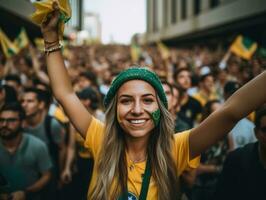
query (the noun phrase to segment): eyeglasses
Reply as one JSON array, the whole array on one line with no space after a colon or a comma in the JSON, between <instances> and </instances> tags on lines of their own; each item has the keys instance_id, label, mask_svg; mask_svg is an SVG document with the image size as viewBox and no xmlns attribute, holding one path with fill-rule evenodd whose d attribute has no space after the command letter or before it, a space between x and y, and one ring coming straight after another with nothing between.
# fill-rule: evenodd
<instances>
[{"instance_id":1,"label":"eyeglasses","mask_svg":"<svg viewBox=\"0 0 266 200\"><path fill-rule=\"evenodd\" d=\"M264 133L266 133L266 126L258 128L261 130L259 131L262 131Z\"/></svg>"},{"instance_id":2,"label":"eyeglasses","mask_svg":"<svg viewBox=\"0 0 266 200\"><path fill-rule=\"evenodd\" d=\"M16 118L0 118L0 122L1 124L5 122L11 124L9 123L14 123L18 121L20 119Z\"/></svg>"}]
</instances>

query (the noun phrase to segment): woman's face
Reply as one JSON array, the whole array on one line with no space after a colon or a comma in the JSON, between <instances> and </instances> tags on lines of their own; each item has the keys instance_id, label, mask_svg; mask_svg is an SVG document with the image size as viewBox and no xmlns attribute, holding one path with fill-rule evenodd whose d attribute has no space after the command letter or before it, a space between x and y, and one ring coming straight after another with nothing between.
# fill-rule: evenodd
<instances>
[{"instance_id":1,"label":"woman's face","mask_svg":"<svg viewBox=\"0 0 266 200\"><path fill-rule=\"evenodd\" d=\"M155 126L152 118L151 113L158 109L158 104L156 96L156 92L152 86L146 82L141 80L132 80L125 83L120 87L118 91L117 110L117 119L122 129L126 132L128 137L135 138L144 138L148 137L151 131Z\"/></svg>"}]
</instances>

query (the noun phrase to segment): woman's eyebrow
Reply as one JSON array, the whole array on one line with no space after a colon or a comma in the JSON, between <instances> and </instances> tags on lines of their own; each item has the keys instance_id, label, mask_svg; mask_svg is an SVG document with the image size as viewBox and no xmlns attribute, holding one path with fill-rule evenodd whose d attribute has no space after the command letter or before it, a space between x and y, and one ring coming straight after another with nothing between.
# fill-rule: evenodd
<instances>
[{"instance_id":1,"label":"woman's eyebrow","mask_svg":"<svg viewBox=\"0 0 266 200\"><path fill-rule=\"evenodd\" d=\"M155 95L151 93L148 93L141 96L145 97L150 96L155 97Z\"/></svg>"},{"instance_id":2,"label":"woman's eyebrow","mask_svg":"<svg viewBox=\"0 0 266 200\"><path fill-rule=\"evenodd\" d=\"M132 98L132 96L127 94L121 94L123 95L119 96L119 100L121 98Z\"/></svg>"},{"instance_id":3,"label":"woman's eyebrow","mask_svg":"<svg viewBox=\"0 0 266 200\"><path fill-rule=\"evenodd\" d=\"M128 94L122 94L121 97L120 95L118 99L123 98L133 98L133 96ZM150 96L155 97L155 95L151 93L146 93L148 94L143 94L142 97L146 97Z\"/></svg>"}]
</instances>

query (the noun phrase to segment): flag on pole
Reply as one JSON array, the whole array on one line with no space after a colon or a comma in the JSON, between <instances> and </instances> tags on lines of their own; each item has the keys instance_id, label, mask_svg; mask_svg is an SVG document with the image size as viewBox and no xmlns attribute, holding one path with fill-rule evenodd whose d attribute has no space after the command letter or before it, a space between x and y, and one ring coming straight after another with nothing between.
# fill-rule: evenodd
<instances>
[{"instance_id":1,"label":"flag on pole","mask_svg":"<svg viewBox=\"0 0 266 200\"><path fill-rule=\"evenodd\" d=\"M239 35L235 40L230 47L230 51L237 55L238 56L247 60L251 59L252 56L255 52L257 48L257 43L253 41L246 37L244 37L241 35Z\"/></svg>"},{"instance_id":2,"label":"flag on pole","mask_svg":"<svg viewBox=\"0 0 266 200\"><path fill-rule=\"evenodd\" d=\"M28 46L29 45L29 41L25 28L21 28L21 30L14 42L15 45L20 49L22 49Z\"/></svg>"},{"instance_id":3,"label":"flag on pole","mask_svg":"<svg viewBox=\"0 0 266 200\"><path fill-rule=\"evenodd\" d=\"M2 49L3 52L6 57L6 58L10 58L11 57L19 52L19 50L15 44L11 42L9 38L6 35L0 27L0 41Z\"/></svg>"},{"instance_id":4,"label":"flag on pole","mask_svg":"<svg viewBox=\"0 0 266 200\"><path fill-rule=\"evenodd\" d=\"M131 58L133 62L137 62L139 59L141 53L141 49L140 46L134 43L132 43L130 48Z\"/></svg>"},{"instance_id":5,"label":"flag on pole","mask_svg":"<svg viewBox=\"0 0 266 200\"><path fill-rule=\"evenodd\" d=\"M170 51L168 47L166 45L161 42L157 42L157 46L160 53L163 59L166 59L170 57Z\"/></svg>"}]
</instances>

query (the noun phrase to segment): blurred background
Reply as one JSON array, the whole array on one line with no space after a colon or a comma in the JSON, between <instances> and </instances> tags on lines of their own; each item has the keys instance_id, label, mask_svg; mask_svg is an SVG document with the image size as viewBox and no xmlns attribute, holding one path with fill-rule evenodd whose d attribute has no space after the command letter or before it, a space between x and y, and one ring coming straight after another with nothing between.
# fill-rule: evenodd
<instances>
[{"instance_id":1,"label":"blurred background","mask_svg":"<svg viewBox=\"0 0 266 200\"><path fill-rule=\"evenodd\" d=\"M241 33L257 41L262 45L266 45L266 1L262 0L255 0L251 1L247 0L136 0L132 1L128 0L70 0L72 11L72 19L68 22L65 37L81 42L83 40L97 40L104 43L122 43L129 44L132 36L137 37L140 43L145 44L150 44L160 40L172 46L186 45L206 43L213 45L230 42L237 35ZM16 36L20 30L21 25L25 28L30 37L40 37L40 33L39 28L30 21L29 16L34 10L32 3L35 0L0 0L0 10L1 14L0 25L3 30L12 38Z\"/></svg>"}]
</instances>

